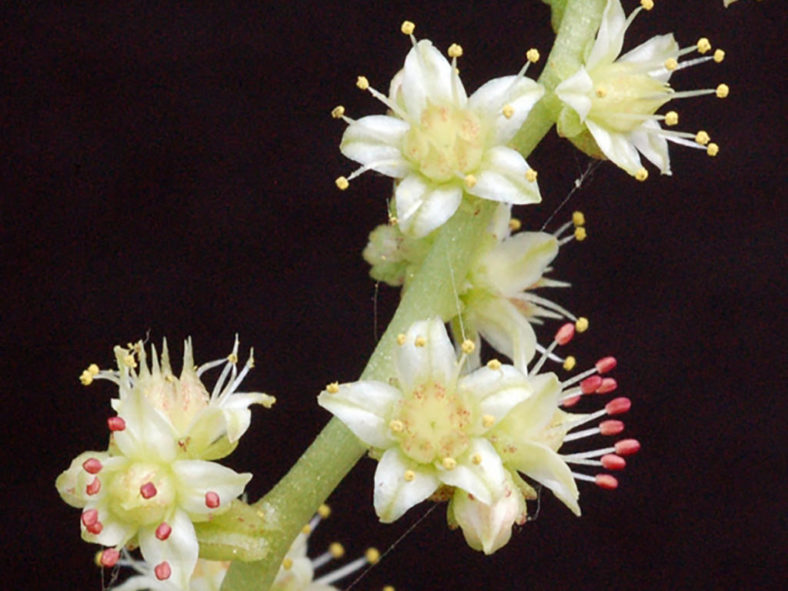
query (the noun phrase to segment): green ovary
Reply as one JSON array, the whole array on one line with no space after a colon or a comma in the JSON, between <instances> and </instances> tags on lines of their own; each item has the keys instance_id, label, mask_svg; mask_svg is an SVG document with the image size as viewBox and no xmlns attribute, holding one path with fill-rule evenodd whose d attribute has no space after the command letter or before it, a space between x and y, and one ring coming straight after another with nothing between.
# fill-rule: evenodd
<instances>
[{"instance_id":1,"label":"green ovary","mask_svg":"<svg viewBox=\"0 0 788 591\"><path fill-rule=\"evenodd\" d=\"M413 125L404 138L403 153L418 167L422 174L436 182L445 182L460 175L464 175L473 171L479 166L483 152L483 137L481 121L471 112L451 105L439 106L429 103L423 112L418 126Z\"/></svg>"},{"instance_id":2,"label":"green ovary","mask_svg":"<svg viewBox=\"0 0 788 591\"><path fill-rule=\"evenodd\" d=\"M613 131L624 133L633 131L652 115L664 104L669 101L672 91L667 83L664 83L634 69L631 63L614 63L597 69L589 73L594 83L592 105L588 118Z\"/></svg>"},{"instance_id":3,"label":"green ovary","mask_svg":"<svg viewBox=\"0 0 788 591\"><path fill-rule=\"evenodd\" d=\"M166 519L175 500L175 488L171 473L167 467L152 463L137 462L129 464L125 470L114 474L108 487L108 491L111 499L110 504L112 513L120 520L127 523L133 523L139 526L156 524ZM157 494L147 499L142 496L140 488L147 483L153 483Z\"/></svg>"},{"instance_id":4,"label":"green ovary","mask_svg":"<svg viewBox=\"0 0 788 591\"><path fill-rule=\"evenodd\" d=\"M417 389L407 398L401 401L396 419L402 423L402 429L398 434L402 451L413 460L420 463L428 463L448 457L455 458L468 447L468 436L466 431L470 423L470 412L455 393L446 391L444 387L438 384L428 384Z\"/></svg>"}]
</instances>

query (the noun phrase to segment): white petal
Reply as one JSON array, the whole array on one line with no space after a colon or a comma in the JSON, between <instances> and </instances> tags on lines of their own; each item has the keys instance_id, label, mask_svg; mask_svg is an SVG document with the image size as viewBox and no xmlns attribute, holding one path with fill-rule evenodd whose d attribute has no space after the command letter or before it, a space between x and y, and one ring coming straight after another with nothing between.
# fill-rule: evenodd
<instances>
[{"instance_id":1,"label":"white petal","mask_svg":"<svg viewBox=\"0 0 788 591\"><path fill-rule=\"evenodd\" d=\"M242 494L246 485L251 479L252 475L248 473L237 473L233 470L217 463L200 460L178 460L171 465L177 481L177 505L187 512L195 520L205 520L210 514L220 512L229 506L230 502ZM220 506L216 508L207 508L205 496L207 492L214 492L218 494L220 502Z\"/></svg>"},{"instance_id":2,"label":"white petal","mask_svg":"<svg viewBox=\"0 0 788 591\"><path fill-rule=\"evenodd\" d=\"M511 211L512 205L505 203L499 203L495 210L491 221L487 231L497 240L501 241L507 238L511 233L511 229L509 225L511 220Z\"/></svg>"},{"instance_id":3,"label":"white petal","mask_svg":"<svg viewBox=\"0 0 788 591\"><path fill-rule=\"evenodd\" d=\"M449 103L463 108L467 100L464 89L452 72L451 64L443 56L432 44L429 40L421 40L411 49L406 57L399 92L408 114L417 121L429 101L434 104Z\"/></svg>"},{"instance_id":4,"label":"white petal","mask_svg":"<svg viewBox=\"0 0 788 591\"><path fill-rule=\"evenodd\" d=\"M555 93L558 98L567 105L576 111L582 121L585 121L592 107L592 101L591 94L593 91L593 81L584 67L581 67L576 73L562 81L555 89Z\"/></svg>"},{"instance_id":5,"label":"white petal","mask_svg":"<svg viewBox=\"0 0 788 591\"><path fill-rule=\"evenodd\" d=\"M359 163L390 177L401 178L407 174L411 167L402 155L401 149L403 136L409 130L409 124L397 118L383 115L374 115L362 118L350 124L345 131L340 145L340 149L343 155Z\"/></svg>"},{"instance_id":6,"label":"white petal","mask_svg":"<svg viewBox=\"0 0 788 591\"><path fill-rule=\"evenodd\" d=\"M504 144L512 139L525 121L532 107L540 100L544 93L544 87L529 78L514 76L508 76L490 80L474 92L468 100L468 108L494 128L494 134L487 140L493 145ZM512 107L512 115L508 118L502 114L504 106Z\"/></svg>"},{"instance_id":7,"label":"white petal","mask_svg":"<svg viewBox=\"0 0 788 591\"><path fill-rule=\"evenodd\" d=\"M667 140L659 133L660 127L657 121L650 120L645 122L638 128L631 133L630 137L635 147L652 163L659 168L662 174L671 175L668 145Z\"/></svg>"},{"instance_id":8,"label":"white petal","mask_svg":"<svg viewBox=\"0 0 788 591\"><path fill-rule=\"evenodd\" d=\"M509 465L552 490L556 497L560 500L574 513L579 516L581 512L577 501L579 496L575 481L567 465L558 454L546 446L533 442L522 442L518 446Z\"/></svg>"},{"instance_id":9,"label":"white petal","mask_svg":"<svg viewBox=\"0 0 788 591\"><path fill-rule=\"evenodd\" d=\"M542 276L545 270L558 254L558 241L553 235L542 232L520 232L502 241L482 259L481 265L485 281L498 290L500 294L506 297L511 297L533 286Z\"/></svg>"},{"instance_id":10,"label":"white petal","mask_svg":"<svg viewBox=\"0 0 788 591\"><path fill-rule=\"evenodd\" d=\"M469 399L475 400L478 405L480 419L485 415L491 416L497 421L501 421L514 408L532 395L532 387L526 375L512 366L502 365L499 369L495 370L483 367L461 378L458 384L458 391L466 392ZM488 428L483 428L484 432Z\"/></svg>"},{"instance_id":11,"label":"white petal","mask_svg":"<svg viewBox=\"0 0 788 591\"><path fill-rule=\"evenodd\" d=\"M501 146L496 146L485 151L483 159L476 176L476 183L472 188L466 189L468 193L490 200L514 204L526 204L539 203L541 199L537 182L526 180L526 173L530 168L520 153L512 149Z\"/></svg>"},{"instance_id":12,"label":"white petal","mask_svg":"<svg viewBox=\"0 0 788 591\"><path fill-rule=\"evenodd\" d=\"M155 535L155 531L159 524L141 528L139 535L140 549L147 563L154 567L163 562L167 562L171 569L171 576L165 580L181 589L189 589L189 580L197 562L199 546L193 524L184 511L176 510L173 515L167 523L172 529L168 538L163 541L158 539Z\"/></svg>"},{"instance_id":13,"label":"white petal","mask_svg":"<svg viewBox=\"0 0 788 591\"><path fill-rule=\"evenodd\" d=\"M613 62L620 53L623 45L624 34L626 30L626 18L619 0L608 0L607 5L603 13L599 31L595 42L589 55L586 60L586 65L589 70L593 70L598 64L608 64Z\"/></svg>"},{"instance_id":14,"label":"white petal","mask_svg":"<svg viewBox=\"0 0 788 591\"><path fill-rule=\"evenodd\" d=\"M318 397L318 404L332 413L339 419L361 440L368 446L383 449L390 447L392 443L389 433L388 425L393 407L402 396L400 391L382 382L368 381L359 381L341 385L337 393L322 392Z\"/></svg>"},{"instance_id":15,"label":"white petal","mask_svg":"<svg viewBox=\"0 0 788 591\"><path fill-rule=\"evenodd\" d=\"M679 55L679 46L672 33L663 35L655 36L621 56L617 61L621 62L644 63L653 63L658 67L655 67L654 72L649 73L650 76L663 82L667 82L672 72L661 66L669 59L677 59Z\"/></svg>"},{"instance_id":16,"label":"white petal","mask_svg":"<svg viewBox=\"0 0 788 591\"><path fill-rule=\"evenodd\" d=\"M176 435L171 423L160 414L148 401L139 388L136 388L118 404L118 414L125 422L125 429L113 432L113 438L123 455L133 460L150 461L153 457L157 460L166 462L171 461L175 458L177 451Z\"/></svg>"},{"instance_id":17,"label":"white petal","mask_svg":"<svg viewBox=\"0 0 788 591\"><path fill-rule=\"evenodd\" d=\"M417 238L425 236L445 223L456 211L462 199L462 190L458 183L447 183L436 185L427 182L425 178L415 173L409 175L396 186L395 197L398 225L402 232Z\"/></svg>"},{"instance_id":18,"label":"white petal","mask_svg":"<svg viewBox=\"0 0 788 591\"><path fill-rule=\"evenodd\" d=\"M404 343L397 346L394 354L400 388L406 395L421 385L435 383L454 389L458 373L458 365L456 354L442 321L437 318L425 321L419 321L412 324L406 333Z\"/></svg>"},{"instance_id":19,"label":"white petal","mask_svg":"<svg viewBox=\"0 0 788 591\"><path fill-rule=\"evenodd\" d=\"M455 468L451 470L447 470L441 467L438 470L438 478L444 483L461 489L471 494L483 503L489 504L503 495L506 481L506 473L499 455L490 442L482 438L474 438ZM477 463L471 460L476 456L482 461Z\"/></svg>"},{"instance_id":20,"label":"white petal","mask_svg":"<svg viewBox=\"0 0 788 591\"><path fill-rule=\"evenodd\" d=\"M137 533L137 525L119 521L113 518L111 513L107 507L107 503L105 500L99 507L86 506L85 511L94 508L98 509L98 518L103 527L99 534L92 534L86 530L84 524L80 521L82 539L86 541L103 545L109 547L123 545Z\"/></svg>"},{"instance_id":21,"label":"white petal","mask_svg":"<svg viewBox=\"0 0 788 591\"><path fill-rule=\"evenodd\" d=\"M520 441L538 438L546 427L551 423L557 409L562 391L560 383L556 375L552 373L544 373L528 378L532 394L529 398L511 410L502 421L493 427L493 432L505 432L510 438Z\"/></svg>"},{"instance_id":22,"label":"white petal","mask_svg":"<svg viewBox=\"0 0 788 591\"><path fill-rule=\"evenodd\" d=\"M604 155L618 166L633 176L639 171L642 166L636 149L628 136L622 133L608 131L607 129L597 124L589 119L585 121L588 128Z\"/></svg>"},{"instance_id":23,"label":"white petal","mask_svg":"<svg viewBox=\"0 0 788 591\"><path fill-rule=\"evenodd\" d=\"M420 465L409 461L397 448L391 448L385 452L378 464L375 474L374 505L377 514L382 522L387 523L395 521L409 509L429 497L438 487L440 483L433 469L429 466ZM410 482L404 479L406 470L411 470L415 477Z\"/></svg>"},{"instance_id":24,"label":"white petal","mask_svg":"<svg viewBox=\"0 0 788 591\"><path fill-rule=\"evenodd\" d=\"M493 348L513 361L514 366L524 372L528 363L534 356L536 344L536 339L533 329L521 312L507 299L498 297L473 303L473 308L469 310L469 315L481 335Z\"/></svg>"}]
</instances>

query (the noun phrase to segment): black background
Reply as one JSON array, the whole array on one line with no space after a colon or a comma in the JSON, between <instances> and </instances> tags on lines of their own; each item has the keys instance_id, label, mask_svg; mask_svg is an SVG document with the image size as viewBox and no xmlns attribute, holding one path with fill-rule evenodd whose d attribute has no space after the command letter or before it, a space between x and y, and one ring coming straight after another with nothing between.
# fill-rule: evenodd
<instances>
[{"instance_id":1,"label":"black background","mask_svg":"<svg viewBox=\"0 0 788 591\"><path fill-rule=\"evenodd\" d=\"M257 367L244 385L279 397L273 411L254 410L253 427L227 463L256 474L248 490L257 498L280 477L329 417L313 400L327 381L356 379L374 345L374 286L359 255L369 229L384 220L390 181L368 173L341 194L332 181L356 167L336 149L344 126L328 115L341 102L354 117L381 111L381 106L353 85L359 73L384 92L410 46L398 26L407 17L442 50L456 40L466 49L460 65L467 88L518 69L529 46L548 54L551 39L546 6L532 2L150 3L134 2L4 4L0 38L2 67L2 299L4 568L8 589L100 589L100 576L90 562L96 548L79 541L78 511L59 501L53 480L79 452L103 446L112 388L105 381L84 389L76 379L89 362L112 366L112 345L150 336L156 343L166 334L179 357L180 339L192 334L198 363L224 356L240 331L243 347L255 346ZM730 84L729 99L699 98L678 102L682 129L708 129L722 149L717 159L677 146L671 150L674 175L639 184L611 165L602 166L551 226L581 208L588 218L589 240L562 250L555 274L575 285L556 299L591 318L591 330L571 350L586 366L605 353L618 355L620 392L634 399L627 429L644 443L613 493L582 486L583 518L577 519L547 494L537 520L516 533L508 546L488 559L466 547L459 532L448 532L442 507L432 513L354 589L497 589L568 589L761 588L785 578L784 354L784 152L784 8L781 3L740 1L725 11L720 0L673 0L637 17L627 47L672 30L683 47L704 34L728 52L725 62L677 72L672 81L680 90ZM371 507L373 462L364 459L332 498L334 516L316 533L314 553L336 536L357 556L368 544L385 549L426 510L419 506L394 526L377 525ZM538 228L562 199L588 161L552 133L528 160L538 171L544 204L519 212L527 228ZM396 304L396 292L380 287L378 321L384 327Z\"/></svg>"}]
</instances>

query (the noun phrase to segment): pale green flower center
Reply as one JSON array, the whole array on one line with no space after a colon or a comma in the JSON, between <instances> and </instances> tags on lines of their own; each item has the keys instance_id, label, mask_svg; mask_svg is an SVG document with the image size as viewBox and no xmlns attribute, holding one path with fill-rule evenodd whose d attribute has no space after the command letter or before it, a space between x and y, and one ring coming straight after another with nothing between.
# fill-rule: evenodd
<instances>
[{"instance_id":1,"label":"pale green flower center","mask_svg":"<svg viewBox=\"0 0 788 591\"><path fill-rule=\"evenodd\" d=\"M451 105L435 105L428 103L427 107L423 110L419 124L412 125L404 139L403 154L418 167L422 174L434 181L443 182L474 171L478 166L482 158L484 142L482 125L478 117L470 111Z\"/></svg>"},{"instance_id":2,"label":"pale green flower center","mask_svg":"<svg viewBox=\"0 0 788 591\"><path fill-rule=\"evenodd\" d=\"M135 462L128 465L125 470L114 473L108 485L109 505L113 514L120 520L127 523L134 523L140 526L160 523L168 517L176 498L176 489L174 480L168 466L144 462Z\"/></svg>"},{"instance_id":3,"label":"pale green flower center","mask_svg":"<svg viewBox=\"0 0 788 591\"><path fill-rule=\"evenodd\" d=\"M652 115L664 104L670 100L671 89L667 84L651 77L635 64L622 62L601 66L588 74L594 82L591 108L588 118L613 131L625 133L633 131Z\"/></svg>"},{"instance_id":4,"label":"pale green flower center","mask_svg":"<svg viewBox=\"0 0 788 591\"><path fill-rule=\"evenodd\" d=\"M446 458L456 458L468 447L468 436L466 431L470 423L471 413L456 394L448 391L440 384L429 384L420 387L399 403L398 414L395 420L402 429L395 430L395 435L399 438L402 451L412 459L420 463L428 463Z\"/></svg>"}]
</instances>

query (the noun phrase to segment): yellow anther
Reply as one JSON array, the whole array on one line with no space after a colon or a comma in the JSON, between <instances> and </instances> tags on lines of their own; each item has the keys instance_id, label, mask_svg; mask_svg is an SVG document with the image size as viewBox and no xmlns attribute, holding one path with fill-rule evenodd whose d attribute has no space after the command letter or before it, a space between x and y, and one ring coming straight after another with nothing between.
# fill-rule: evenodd
<instances>
[{"instance_id":1,"label":"yellow anther","mask_svg":"<svg viewBox=\"0 0 788 591\"><path fill-rule=\"evenodd\" d=\"M596 96L599 98L603 98L607 95L607 91L602 87L598 87L595 91Z\"/></svg>"},{"instance_id":2,"label":"yellow anther","mask_svg":"<svg viewBox=\"0 0 788 591\"><path fill-rule=\"evenodd\" d=\"M712 46L708 38L703 37L698 40L697 45L697 49L699 53L704 54L711 50Z\"/></svg>"},{"instance_id":3,"label":"yellow anther","mask_svg":"<svg viewBox=\"0 0 788 591\"><path fill-rule=\"evenodd\" d=\"M527 181L531 182L535 182L537 178L537 171L533 169L529 169L525 174L525 177Z\"/></svg>"},{"instance_id":4,"label":"yellow anther","mask_svg":"<svg viewBox=\"0 0 788 591\"><path fill-rule=\"evenodd\" d=\"M449 46L447 53L449 57L454 58L460 58L463 54L463 48L458 44L454 43Z\"/></svg>"},{"instance_id":5,"label":"yellow anther","mask_svg":"<svg viewBox=\"0 0 788 591\"><path fill-rule=\"evenodd\" d=\"M511 105L507 104L502 109L502 113L508 120L512 117L514 113L514 109Z\"/></svg>"},{"instance_id":6,"label":"yellow anther","mask_svg":"<svg viewBox=\"0 0 788 591\"><path fill-rule=\"evenodd\" d=\"M238 358L237 354L231 353L232 354L228 355L227 359L230 363L234 365L238 363Z\"/></svg>"},{"instance_id":7,"label":"yellow anther","mask_svg":"<svg viewBox=\"0 0 788 591\"><path fill-rule=\"evenodd\" d=\"M415 29L415 25L412 21L404 20L401 26L401 32L406 35L412 35Z\"/></svg>"},{"instance_id":8,"label":"yellow anther","mask_svg":"<svg viewBox=\"0 0 788 591\"><path fill-rule=\"evenodd\" d=\"M123 361L126 366L130 368L135 368L137 367L137 363L135 358L133 354L129 354L124 357Z\"/></svg>"},{"instance_id":9,"label":"yellow anther","mask_svg":"<svg viewBox=\"0 0 788 591\"><path fill-rule=\"evenodd\" d=\"M321 504L317 510L317 514L323 519L325 519L329 517L331 513L331 509L329 505L325 504Z\"/></svg>"},{"instance_id":10,"label":"yellow anther","mask_svg":"<svg viewBox=\"0 0 788 591\"><path fill-rule=\"evenodd\" d=\"M393 432L398 433L403 431L404 430L404 426L402 422L399 420L395 419L390 421L389 426L389 427Z\"/></svg>"},{"instance_id":11,"label":"yellow anther","mask_svg":"<svg viewBox=\"0 0 788 591\"><path fill-rule=\"evenodd\" d=\"M415 472L411 470L406 470L403 475L404 480L408 482L412 482L415 478Z\"/></svg>"},{"instance_id":12,"label":"yellow anther","mask_svg":"<svg viewBox=\"0 0 788 591\"><path fill-rule=\"evenodd\" d=\"M695 139L696 143L702 145L706 145L710 142L710 137L708 133L702 130L696 133Z\"/></svg>"},{"instance_id":13,"label":"yellow anther","mask_svg":"<svg viewBox=\"0 0 788 591\"><path fill-rule=\"evenodd\" d=\"M719 84L716 89L716 96L719 98L726 98L729 94L729 89L728 85L723 83L724 84Z\"/></svg>"},{"instance_id":14,"label":"yellow anther","mask_svg":"<svg viewBox=\"0 0 788 591\"><path fill-rule=\"evenodd\" d=\"M725 56L725 51L721 49L716 49L713 55L713 59L716 63L720 63L724 60Z\"/></svg>"},{"instance_id":15,"label":"yellow anther","mask_svg":"<svg viewBox=\"0 0 788 591\"><path fill-rule=\"evenodd\" d=\"M491 359L493 360L488 361L487 366L489 369L494 370L498 370L500 369L502 365L500 361L496 359Z\"/></svg>"},{"instance_id":16,"label":"yellow anther","mask_svg":"<svg viewBox=\"0 0 788 591\"><path fill-rule=\"evenodd\" d=\"M91 364L87 369L82 372L79 378L81 383L86 386L90 385L94 380L95 375L99 372L97 365Z\"/></svg>"},{"instance_id":17,"label":"yellow anther","mask_svg":"<svg viewBox=\"0 0 788 591\"><path fill-rule=\"evenodd\" d=\"M397 344L401 346L405 344L406 340L406 335L403 333L399 333L396 338L396 340Z\"/></svg>"},{"instance_id":18,"label":"yellow anther","mask_svg":"<svg viewBox=\"0 0 788 591\"><path fill-rule=\"evenodd\" d=\"M679 121L679 117L677 111L670 111L665 114L665 123L669 126L673 126L677 125Z\"/></svg>"},{"instance_id":19,"label":"yellow anther","mask_svg":"<svg viewBox=\"0 0 788 591\"><path fill-rule=\"evenodd\" d=\"M644 168L640 168L634 175L637 180L642 182L646 180L648 177L648 171Z\"/></svg>"},{"instance_id":20,"label":"yellow anther","mask_svg":"<svg viewBox=\"0 0 788 591\"><path fill-rule=\"evenodd\" d=\"M99 550L101 551L97 551L94 555L94 562L96 566L101 567L103 566L101 562L102 554L103 554L103 550Z\"/></svg>"},{"instance_id":21,"label":"yellow anther","mask_svg":"<svg viewBox=\"0 0 788 591\"><path fill-rule=\"evenodd\" d=\"M382 591L395 591L395 589L394 587L390 585L387 585L383 587Z\"/></svg>"},{"instance_id":22,"label":"yellow anther","mask_svg":"<svg viewBox=\"0 0 788 591\"><path fill-rule=\"evenodd\" d=\"M709 143L706 149L707 154L712 157L716 156L719 152L719 146L715 143L711 142L713 143Z\"/></svg>"},{"instance_id":23,"label":"yellow anther","mask_svg":"<svg viewBox=\"0 0 788 591\"><path fill-rule=\"evenodd\" d=\"M644 10L649 11L653 9L654 5L654 4L653 0L641 0L640 4Z\"/></svg>"},{"instance_id":24,"label":"yellow anther","mask_svg":"<svg viewBox=\"0 0 788 591\"><path fill-rule=\"evenodd\" d=\"M571 371L575 366L576 365L576 361L575 357L570 355L566 357L563 364L563 368L567 371Z\"/></svg>"},{"instance_id":25,"label":"yellow anther","mask_svg":"<svg viewBox=\"0 0 788 591\"><path fill-rule=\"evenodd\" d=\"M670 57L672 58L668 58L664 63L664 66L666 70L671 71L675 70L678 66L678 61L674 58Z\"/></svg>"},{"instance_id":26,"label":"yellow anther","mask_svg":"<svg viewBox=\"0 0 788 591\"><path fill-rule=\"evenodd\" d=\"M424 347L426 344L426 339L422 336L418 336L414 341L414 345L417 347Z\"/></svg>"},{"instance_id":27,"label":"yellow anther","mask_svg":"<svg viewBox=\"0 0 788 591\"><path fill-rule=\"evenodd\" d=\"M455 459L451 457L446 457L442 459L442 464L445 469L449 470L453 470L457 465L457 463Z\"/></svg>"},{"instance_id":28,"label":"yellow anther","mask_svg":"<svg viewBox=\"0 0 788 591\"><path fill-rule=\"evenodd\" d=\"M576 227L574 231L574 237L578 242L583 241L587 238L587 232L585 227Z\"/></svg>"},{"instance_id":29,"label":"yellow anther","mask_svg":"<svg viewBox=\"0 0 788 591\"><path fill-rule=\"evenodd\" d=\"M477 181L476 177L472 174L468 174L464 179L465 183L468 188L472 188L476 185Z\"/></svg>"},{"instance_id":30,"label":"yellow anther","mask_svg":"<svg viewBox=\"0 0 788 591\"><path fill-rule=\"evenodd\" d=\"M465 339L462 343L461 345L461 349L463 353L468 354L472 353L475 349L475 344L473 341L469 339Z\"/></svg>"},{"instance_id":31,"label":"yellow anther","mask_svg":"<svg viewBox=\"0 0 788 591\"><path fill-rule=\"evenodd\" d=\"M584 214L580 211L575 211L572 215L572 222L575 227L581 226L585 226L585 219Z\"/></svg>"},{"instance_id":32,"label":"yellow anther","mask_svg":"<svg viewBox=\"0 0 788 591\"><path fill-rule=\"evenodd\" d=\"M349 186L349 182L347 178L343 176L339 176L335 181L335 183L338 189L343 191L347 189Z\"/></svg>"},{"instance_id":33,"label":"yellow anther","mask_svg":"<svg viewBox=\"0 0 788 591\"><path fill-rule=\"evenodd\" d=\"M515 232L520 230L522 226L522 221L517 218L511 218L508 225L510 231Z\"/></svg>"},{"instance_id":34,"label":"yellow anther","mask_svg":"<svg viewBox=\"0 0 788 591\"><path fill-rule=\"evenodd\" d=\"M94 375L98 374L100 370L97 364L93 363L88 366L87 370L90 374Z\"/></svg>"},{"instance_id":35,"label":"yellow anther","mask_svg":"<svg viewBox=\"0 0 788 591\"><path fill-rule=\"evenodd\" d=\"M540 58L540 55L539 51L535 48L530 48L526 53L526 58L529 62L534 63L538 62Z\"/></svg>"},{"instance_id":36,"label":"yellow anther","mask_svg":"<svg viewBox=\"0 0 788 591\"><path fill-rule=\"evenodd\" d=\"M343 105L339 105L332 109L331 114L332 118L339 119L343 117L345 113L345 109Z\"/></svg>"},{"instance_id":37,"label":"yellow anther","mask_svg":"<svg viewBox=\"0 0 788 591\"><path fill-rule=\"evenodd\" d=\"M341 543L337 542L332 542L329 547L329 552L334 559L338 559L344 556L345 550Z\"/></svg>"},{"instance_id":38,"label":"yellow anther","mask_svg":"<svg viewBox=\"0 0 788 591\"><path fill-rule=\"evenodd\" d=\"M329 383L326 387L326 391L330 394L336 394L339 390L339 386L338 382L331 382L333 383Z\"/></svg>"},{"instance_id":39,"label":"yellow anther","mask_svg":"<svg viewBox=\"0 0 788 591\"><path fill-rule=\"evenodd\" d=\"M302 533L305 535L309 535L311 533L312 529L310 525L308 524L307 524L302 527L301 532Z\"/></svg>"},{"instance_id":40,"label":"yellow anther","mask_svg":"<svg viewBox=\"0 0 788 591\"><path fill-rule=\"evenodd\" d=\"M589 327L589 320L585 317L579 317L575 323L575 328L578 333L585 332Z\"/></svg>"},{"instance_id":41,"label":"yellow anther","mask_svg":"<svg viewBox=\"0 0 788 591\"><path fill-rule=\"evenodd\" d=\"M482 423L485 428L489 428L490 427L494 424L496 420L494 416L489 414L485 414L482 418Z\"/></svg>"},{"instance_id":42,"label":"yellow anther","mask_svg":"<svg viewBox=\"0 0 788 591\"><path fill-rule=\"evenodd\" d=\"M473 455L471 459L473 464L475 465L479 465L482 463L482 459L481 455L477 453Z\"/></svg>"},{"instance_id":43,"label":"yellow anther","mask_svg":"<svg viewBox=\"0 0 788 591\"><path fill-rule=\"evenodd\" d=\"M285 557L282 562L282 568L285 570L289 570L292 568L293 564L293 560L289 557Z\"/></svg>"},{"instance_id":44,"label":"yellow anther","mask_svg":"<svg viewBox=\"0 0 788 591\"><path fill-rule=\"evenodd\" d=\"M380 554L378 550L373 547L369 547L365 552L365 557L367 561L371 564L376 564L380 559Z\"/></svg>"},{"instance_id":45,"label":"yellow anther","mask_svg":"<svg viewBox=\"0 0 788 591\"><path fill-rule=\"evenodd\" d=\"M357 78L356 85L359 89L363 90L367 90L369 87L369 83L368 79L364 76L358 76Z\"/></svg>"}]
</instances>

